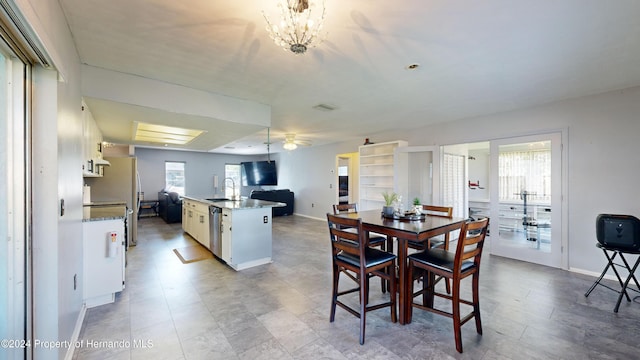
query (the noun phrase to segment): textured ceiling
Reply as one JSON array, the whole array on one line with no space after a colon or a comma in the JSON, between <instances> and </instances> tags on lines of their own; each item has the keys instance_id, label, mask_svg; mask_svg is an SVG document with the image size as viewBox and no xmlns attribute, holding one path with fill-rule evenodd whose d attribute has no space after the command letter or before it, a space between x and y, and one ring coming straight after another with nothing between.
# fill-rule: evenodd
<instances>
[{"instance_id":1,"label":"textured ceiling","mask_svg":"<svg viewBox=\"0 0 640 360\"><path fill-rule=\"evenodd\" d=\"M533 106L538 104L640 85L640 1L562 0L483 0L402 0L326 0L326 41L300 57L274 46L266 31L262 10L271 16L276 16L275 1L255 0L232 1L194 0L180 2L165 0L61 0L82 64L153 79L272 106L271 135L281 141L286 133L294 133L316 145L354 138L360 139L391 129L412 129L420 126ZM226 124L219 140L210 142L210 150L218 152L263 153L267 130L245 125ZM106 130L116 114L126 121L135 121L136 108L92 98L88 104L108 140L122 141L118 135ZM158 117L178 125L186 121L181 113L168 113ZM330 113L312 108L321 103L336 106ZM420 63L420 67L412 72L405 68L412 63Z\"/></svg>"}]
</instances>

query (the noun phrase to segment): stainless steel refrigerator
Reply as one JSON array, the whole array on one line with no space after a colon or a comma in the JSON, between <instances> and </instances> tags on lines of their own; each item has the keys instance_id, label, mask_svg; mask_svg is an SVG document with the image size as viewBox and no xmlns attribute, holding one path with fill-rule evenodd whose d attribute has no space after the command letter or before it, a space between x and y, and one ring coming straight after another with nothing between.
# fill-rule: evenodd
<instances>
[{"instance_id":1,"label":"stainless steel refrigerator","mask_svg":"<svg viewBox=\"0 0 640 360\"><path fill-rule=\"evenodd\" d=\"M136 244L137 238L137 217L139 209L139 204L140 178L137 169L137 158L133 157L112 157L104 159L110 162L110 165L103 168L103 176L96 178L86 178L85 181L91 188L91 202L95 204L118 201L126 201L126 205L129 213L127 220L127 245L132 246Z\"/></svg>"}]
</instances>

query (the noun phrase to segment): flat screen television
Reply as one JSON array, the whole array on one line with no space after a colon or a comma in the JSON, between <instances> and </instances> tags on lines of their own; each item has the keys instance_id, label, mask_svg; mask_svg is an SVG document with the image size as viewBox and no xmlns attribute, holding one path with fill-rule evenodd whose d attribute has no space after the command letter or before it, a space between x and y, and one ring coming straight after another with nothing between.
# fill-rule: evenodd
<instances>
[{"instance_id":1,"label":"flat screen television","mask_svg":"<svg viewBox=\"0 0 640 360\"><path fill-rule=\"evenodd\" d=\"M277 172L275 160L269 161L243 162L241 164L241 177L243 186L256 186L277 185Z\"/></svg>"}]
</instances>

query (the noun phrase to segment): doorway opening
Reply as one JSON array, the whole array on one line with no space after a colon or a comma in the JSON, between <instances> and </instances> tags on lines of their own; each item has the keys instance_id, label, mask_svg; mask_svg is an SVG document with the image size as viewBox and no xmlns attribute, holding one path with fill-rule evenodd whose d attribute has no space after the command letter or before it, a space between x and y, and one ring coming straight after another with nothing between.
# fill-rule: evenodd
<instances>
[{"instance_id":1,"label":"doorway opening","mask_svg":"<svg viewBox=\"0 0 640 360\"><path fill-rule=\"evenodd\" d=\"M336 156L336 169L337 179L335 179L337 185L336 188L336 202L334 203L340 204L355 203L358 196L357 190L358 168L358 153L348 153L344 154L340 154Z\"/></svg>"}]
</instances>

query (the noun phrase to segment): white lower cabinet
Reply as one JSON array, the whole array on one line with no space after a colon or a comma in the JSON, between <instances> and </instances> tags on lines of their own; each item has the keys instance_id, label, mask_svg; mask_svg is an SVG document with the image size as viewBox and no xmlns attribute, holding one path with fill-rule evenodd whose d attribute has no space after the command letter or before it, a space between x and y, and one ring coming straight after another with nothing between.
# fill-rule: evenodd
<instances>
[{"instance_id":1,"label":"white lower cabinet","mask_svg":"<svg viewBox=\"0 0 640 360\"><path fill-rule=\"evenodd\" d=\"M192 200L183 200L183 211L182 226L183 230L191 236L202 245L209 249L210 247L209 211L209 204Z\"/></svg>"},{"instance_id":2,"label":"white lower cabinet","mask_svg":"<svg viewBox=\"0 0 640 360\"><path fill-rule=\"evenodd\" d=\"M116 293L124 290L125 272L125 244L124 240L125 228L123 219L88 221L83 222L83 297L87 308L114 302Z\"/></svg>"}]
</instances>

